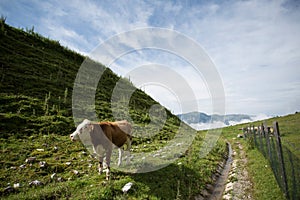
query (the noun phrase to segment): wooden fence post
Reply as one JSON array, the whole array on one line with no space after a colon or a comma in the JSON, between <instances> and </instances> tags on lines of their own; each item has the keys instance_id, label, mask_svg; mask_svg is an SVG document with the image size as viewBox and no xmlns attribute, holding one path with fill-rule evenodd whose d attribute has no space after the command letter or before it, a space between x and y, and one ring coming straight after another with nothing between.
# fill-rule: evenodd
<instances>
[{"instance_id":1,"label":"wooden fence post","mask_svg":"<svg viewBox=\"0 0 300 200\"><path fill-rule=\"evenodd\" d=\"M258 131L253 134L254 144L257 148L258 144L257 146L257 140L256 136L259 132L259 130L256 130Z\"/></svg>"},{"instance_id":2,"label":"wooden fence post","mask_svg":"<svg viewBox=\"0 0 300 200\"><path fill-rule=\"evenodd\" d=\"M271 163L272 163L272 154L270 144L270 140L269 135L270 135L267 124L266 123L265 121L264 126L266 136L266 140L268 151L268 156Z\"/></svg>"},{"instance_id":3,"label":"wooden fence post","mask_svg":"<svg viewBox=\"0 0 300 200\"><path fill-rule=\"evenodd\" d=\"M283 156L283 153L282 148L280 135L278 123L276 120L273 124L274 132L274 134L276 138L278 149L277 153L278 153L279 160L281 168L283 182L284 192L287 199L289 199L289 195L288 188L287 180L285 168Z\"/></svg>"},{"instance_id":4,"label":"wooden fence post","mask_svg":"<svg viewBox=\"0 0 300 200\"><path fill-rule=\"evenodd\" d=\"M265 155L263 146L263 142L264 130L264 126L265 125L261 124L262 129L261 129L259 134L260 140L260 150L265 157Z\"/></svg>"}]
</instances>

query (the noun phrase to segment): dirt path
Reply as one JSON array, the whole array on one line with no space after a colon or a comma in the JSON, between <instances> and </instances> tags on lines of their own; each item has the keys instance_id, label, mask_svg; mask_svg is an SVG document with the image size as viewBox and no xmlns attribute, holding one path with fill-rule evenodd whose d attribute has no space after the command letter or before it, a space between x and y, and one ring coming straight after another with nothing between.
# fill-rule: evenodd
<instances>
[{"instance_id":1,"label":"dirt path","mask_svg":"<svg viewBox=\"0 0 300 200\"><path fill-rule=\"evenodd\" d=\"M228 144L228 157L226 161L220 169L216 175L216 180L215 184L207 186L205 190L199 195L195 197L195 200L203 200L207 199L212 200L251 200L252 198L251 193L252 195L252 182L251 182L246 168L248 160L247 159L246 154L241 143L237 141L232 144Z\"/></svg>"},{"instance_id":2,"label":"dirt path","mask_svg":"<svg viewBox=\"0 0 300 200\"><path fill-rule=\"evenodd\" d=\"M246 168L248 160L247 159L244 148L241 144L241 143L237 141L232 146L233 153L232 154L232 159L233 159L231 167L223 195L223 199L227 200L232 199L239 199L248 200L252 199L251 192L252 194L252 182L251 182L247 171Z\"/></svg>"}]
</instances>

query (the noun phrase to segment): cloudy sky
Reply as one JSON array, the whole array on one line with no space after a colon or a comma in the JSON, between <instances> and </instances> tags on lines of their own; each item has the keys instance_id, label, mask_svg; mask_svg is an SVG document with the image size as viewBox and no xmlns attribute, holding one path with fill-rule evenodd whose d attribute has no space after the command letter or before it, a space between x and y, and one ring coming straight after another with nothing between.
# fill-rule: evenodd
<instances>
[{"instance_id":1,"label":"cloudy sky","mask_svg":"<svg viewBox=\"0 0 300 200\"><path fill-rule=\"evenodd\" d=\"M283 115L300 110L300 2L291 0L226 1L151 1L83 1L69 0L63 1L13 0L0 0L0 14L7 18L6 22L14 27L27 28L34 27L35 31L45 36L58 41L63 45L88 56L89 54L116 35L147 27L160 28L171 31L197 43L211 60L222 82L225 96L225 113L265 114L270 115ZM212 103L214 83L205 77L205 73L197 73L191 63L180 55L163 49L147 48L141 48L118 57L110 66L119 75L130 77L132 81L175 113L185 112L197 110L209 113L213 112ZM189 106L189 98L181 98L190 87L194 94L193 98L197 101L197 107ZM143 77L156 76L155 82L140 82ZM155 74L150 70L158 68L163 69L168 68L172 70ZM173 71L175 75L169 83L159 81L167 78ZM186 52L196 57L198 52L192 52L193 48L182 48ZM130 46L140 40L128 40L126 44ZM143 73L139 73L148 65L150 71ZM180 43L176 42L175 48L180 49ZM177 80L176 75L181 75ZM139 74L138 78L133 76ZM174 84L177 88L172 88Z\"/></svg>"}]
</instances>

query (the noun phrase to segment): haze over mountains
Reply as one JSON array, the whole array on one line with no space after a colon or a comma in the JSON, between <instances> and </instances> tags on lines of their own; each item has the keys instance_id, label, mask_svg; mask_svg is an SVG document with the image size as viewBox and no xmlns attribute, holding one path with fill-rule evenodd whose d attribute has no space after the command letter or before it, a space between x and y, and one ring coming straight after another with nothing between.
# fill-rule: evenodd
<instances>
[{"instance_id":1,"label":"haze over mountains","mask_svg":"<svg viewBox=\"0 0 300 200\"><path fill-rule=\"evenodd\" d=\"M203 130L212 128L216 128L245 123L269 118L271 117L263 114L257 115L236 114L232 114L222 115L215 114L209 115L205 113L201 112L188 112L190 113L181 114L177 115L180 119L187 123L192 127L198 130Z\"/></svg>"}]
</instances>

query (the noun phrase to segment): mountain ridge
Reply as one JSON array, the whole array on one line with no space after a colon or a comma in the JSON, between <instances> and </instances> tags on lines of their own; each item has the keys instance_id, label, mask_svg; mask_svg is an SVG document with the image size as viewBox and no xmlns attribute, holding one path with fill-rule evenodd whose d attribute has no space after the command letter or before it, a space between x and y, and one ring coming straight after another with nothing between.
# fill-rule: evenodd
<instances>
[{"instance_id":1,"label":"mountain ridge","mask_svg":"<svg viewBox=\"0 0 300 200\"><path fill-rule=\"evenodd\" d=\"M190 124L195 123L206 123L211 122L222 121L227 125L229 125L229 121L235 121L250 120L252 119L250 118L254 116L243 114L224 114L226 115L214 114L210 115L203 112L199 112L196 111L192 112L176 115L180 118L180 119Z\"/></svg>"}]
</instances>

